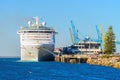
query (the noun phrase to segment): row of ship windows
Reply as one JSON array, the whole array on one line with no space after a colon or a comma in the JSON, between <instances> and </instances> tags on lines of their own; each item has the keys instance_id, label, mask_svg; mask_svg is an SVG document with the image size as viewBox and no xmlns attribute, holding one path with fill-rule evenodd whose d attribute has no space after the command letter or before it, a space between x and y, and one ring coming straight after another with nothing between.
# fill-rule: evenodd
<instances>
[{"instance_id":1,"label":"row of ship windows","mask_svg":"<svg viewBox=\"0 0 120 80\"><path fill-rule=\"evenodd\" d=\"M37 40L41 40L46 41L50 41L52 39L22 39L22 41L30 41L34 40L32 41Z\"/></svg>"},{"instance_id":2,"label":"row of ship windows","mask_svg":"<svg viewBox=\"0 0 120 80\"><path fill-rule=\"evenodd\" d=\"M52 39L52 37L22 37L22 39L44 39L42 38L48 39Z\"/></svg>"},{"instance_id":3,"label":"row of ship windows","mask_svg":"<svg viewBox=\"0 0 120 80\"><path fill-rule=\"evenodd\" d=\"M23 35L27 35L25 36L30 35L52 35L54 34L49 34L45 33L47 34L43 33L34 33L36 34L32 33L27 33L29 34L21 34Z\"/></svg>"},{"instance_id":4,"label":"row of ship windows","mask_svg":"<svg viewBox=\"0 0 120 80\"><path fill-rule=\"evenodd\" d=\"M24 33L54 33L51 31L24 31Z\"/></svg>"},{"instance_id":5,"label":"row of ship windows","mask_svg":"<svg viewBox=\"0 0 120 80\"><path fill-rule=\"evenodd\" d=\"M24 41L20 42L23 44L25 43L29 44L28 43L32 44L31 43L37 44L35 43L53 43L53 41L49 40L40 40L42 41L39 40L37 41Z\"/></svg>"},{"instance_id":6,"label":"row of ship windows","mask_svg":"<svg viewBox=\"0 0 120 80\"><path fill-rule=\"evenodd\" d=\"M28 33L24 34L21 34L25 36L31 36L29 35L34 36L38 36L42 35L43 36L48 35L52 35L54 34L42 33Z\"/></svg>"},{"instance_id":7,"label":"row of ship windows","mask_svg":"<svg viewBox=\"0 0 120 80\"><path fill-rule=\"evenodd\" d=\"M30 36L24 37L24 36L21 38L51 38L51 36Z\"/></svg>"}]
</instances>

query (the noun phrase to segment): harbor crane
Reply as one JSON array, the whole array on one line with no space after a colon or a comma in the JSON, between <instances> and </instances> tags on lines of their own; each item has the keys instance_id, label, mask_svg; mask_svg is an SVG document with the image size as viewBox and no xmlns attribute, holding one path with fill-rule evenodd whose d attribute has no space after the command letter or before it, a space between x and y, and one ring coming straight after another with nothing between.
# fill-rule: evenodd
<instances>
[{"instance_id":1,"label":"harbor crane","mask_svg":"<svg viewBox=\"0 0 120 80\"><path fill-rule=\"evenodd\" d=\"M93 39L90 37L88 35L84 34L84 33L80 32L75 28L75 26L72 20L71 20L71 26L72 26L72 29L71 28L69 28L69 31L70 31L70 36L71 36L71 39L73 44L78 44L79 42L95 41L95 42L98 42L98 40L95 39ZM79 35L81 35L79 36ZM80 36L82 36L80 37Z\"/></svg>"},{"instance_id":2,"label":"harbor crane","mask_svg":"<svg viewBox=\"0 0 120 80\"><path fill-rule=\"evenodd\" d=\"M74 40L71 28L69 28L70 35L72 42L72 44L74 44Z\"/></svg>"},{"instance_id":3,"label":"harbor crane","mask_svg":"<svg viewBox=\"0 0 120 80\"><path fill-rule=\"evenodd\" d=\"M102 38L101 33L97 25L96 26L97 37L98 36L97 42L101 43L100 44L101 50L102 48Z\"/></svg>"},{"instance_id":4,"label":"harbor crane","mask_svg":"<svg viewBox=\"0 0 120 80\"><path fill-rule=\"evenodd\" d=\"M74 44L78 44L78 43L80 39L78 37L78 31L76 29L74 24L72 20L71 20L72 32L70 29L71 38ZM73 36L72 38L72 34L73 32Z\"/></svg>"},{"instance_id":5,"label":"harbor crane","mask_svg":"<svg viewBox=\"0 0 120 80\"><path fill-rule=\"evenodd\" d=\"M104 29L101 23L100 25L101 35L102 45L102 49L104 48L103 45L104 47L105 38L105 34Z\"/></svg>"}]
</instances>

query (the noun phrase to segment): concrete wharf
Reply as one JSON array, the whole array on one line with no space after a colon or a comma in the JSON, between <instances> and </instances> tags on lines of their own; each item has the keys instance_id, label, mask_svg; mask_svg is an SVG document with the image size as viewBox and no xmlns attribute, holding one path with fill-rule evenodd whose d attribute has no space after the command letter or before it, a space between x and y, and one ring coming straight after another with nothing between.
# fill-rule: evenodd
<instances>
[{"instance_id":1,"label":"concrete wharf","mask_svg":"<svg viewBox=\"0 0 120 80\"><path fill-rule=\"evenodd\" d=\"M88 58L89 58L88 55L76 54L72 54L74 55L56 55L55 57L55 61L58 62L71 63L86 63Z\"/></svg>"}]
</instances>

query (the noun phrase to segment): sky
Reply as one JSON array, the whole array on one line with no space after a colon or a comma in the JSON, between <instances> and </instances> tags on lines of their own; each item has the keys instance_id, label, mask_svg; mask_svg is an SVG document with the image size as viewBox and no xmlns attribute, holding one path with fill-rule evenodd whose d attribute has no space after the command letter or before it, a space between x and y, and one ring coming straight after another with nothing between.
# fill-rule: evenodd
<instances>
[{"instance_id":1,"label":"sky","mask_svg":"<svg viewBox=\"0 0 120 80\"><path fill-rule=\"evenodd\" d=\"M103 26L105 31L107 31L109 26L111 25L113 26L113 30L115 34L116 38L116 40L120 40L120 35L119 31L120 25L120 0L0 0L0 29L1 27L0 32L1 36L0 37L0 56L20 56L20 45L19 36L17 33L21 26L25 26L27 25L27 21L31 19L32 17L37 16L40 18L40 21L46 21L47 25L47 26L54 27L54 28L58 33L56 36L56 42L55 46L58 47L67 46L71 44L72 43L71 40L69 32L69 28L71 28L70 20L71 21L72 19L74 23L79 32L86 33L84 34L88 35L93 38L97 38L97 34L95 26L98 25L98 27L101 23ZM118 44L117 47L117 51L120 52L120 47Z\"/></svg>"}]
</instances>

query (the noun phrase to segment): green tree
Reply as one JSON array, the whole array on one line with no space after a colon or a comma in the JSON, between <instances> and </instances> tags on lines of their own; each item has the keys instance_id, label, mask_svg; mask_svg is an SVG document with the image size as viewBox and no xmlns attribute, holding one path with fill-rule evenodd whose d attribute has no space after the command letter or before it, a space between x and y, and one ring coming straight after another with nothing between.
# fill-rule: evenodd
<instances>
[{"instance_id":1,"label":"green tree","mask_svg":"<svg viewBox=\"0 0 120 80\"><path fill-rule=\"evenodd\" d=\"M104 46L104 53L107 54L112 54L116 51L115 40L115 33L114 35L112 27L111 25L108 29L108 31L105 35Z\"/></svg>"}]
</instances>

